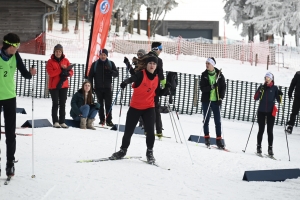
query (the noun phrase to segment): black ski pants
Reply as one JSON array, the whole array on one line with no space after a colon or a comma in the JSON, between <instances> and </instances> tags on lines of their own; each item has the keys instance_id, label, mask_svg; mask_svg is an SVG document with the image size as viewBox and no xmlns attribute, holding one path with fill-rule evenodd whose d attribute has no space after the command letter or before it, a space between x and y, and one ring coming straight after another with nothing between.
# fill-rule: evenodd
<instances>
[{"instance_id":1,"label":"black ski pants","mask_svg":"<svg viewBox=\"0 0 300 200\"><path fill-rule=\"evenodd\" d=\"M155 136L154 133L155 113L155 109L153 108L149 108L144 110L140 110L130 107L127 113L126 123L125 126L125 130L122 141L122 145L121 147L122 149L126 149L129 147L132 135L137 124L140 116L141 116L144 122L144 128L147 133L146 136L146 144L148 149L152 149L154 145Z\"/></svg>"},{"instance_id":2,"label":"black ski pants","mask_svg":"<svg viewBox=\"0 0 300 200\"><path fill-rule=\"evenodd\" d=\"M292 113L290 115L290 120L286 123L289 125L294 126L295 124L296 119L296 115L298 115L300 107L300 98L296 97L294 97L294 99L292 109Z\"/></svg>"},{"instance_id":3,"label":"black ski pants","mask_svg":"<svg viewBox=\"0 0 300 200\"><path fill-rule=\"evenodd\" d=\"M257 145L261 145L265 128L265 124L267 124L268 144L270 146L274 145L273 144L273 130L275 119L276 118L272 116L272 112L267 113L258 111L257 115L257 119L259 128L257 138Z\"/></svg>"},{"instance_id":4,"label":"black ski pants","mask_svg":"<svg viewBox=\"0 0 300 200\"><path fill-rule=\"evenodd\" d=\"M66 116L65 106L67 98L67 96L68 88L62 88L60 89L53 89L49 90L51 95L52 101L52 119L53 125L56 121L57 122L60 124L65 123L65 114ZM59 119L57 114L59 108Z\"/></svg>"},{"instance_id":5,"label":"black ski pants","mask_svg":"<svg viewBox=\"0 0 300 200\"><path fill-rule=\"evenodd\" d=\"M97 88L96 87L95 92L97 96L98 103L100 104L99 113L99 117L101 121L105 121L104 106L105 104L105 111L107 118L106 117L106 122L111 122L112 120L112 114L111 116L112 110L112 93L111 88ZM104 101L105 103L102 102Z\"/></svg>"},{"instance_id":6,"label":"black ski pants","mask_svg":"<svg viewBox=\"0 0 300 200\"><path fill-rule=\"evenodd\" d=\"M6 152L7 160L10 161L15 160L15 157L14 157L16 149L16 136L15 132L16 128L16 98L11 98L13 99L1 100L0 101L0 116L2 111L1 107L2 108L3 107L4 116L4 120L5 124L4 127L6 139ZM1 132L0 134L0 139L1 137ZM0 123L1 125L1 121Z\"/></svg>"}]
</instances>

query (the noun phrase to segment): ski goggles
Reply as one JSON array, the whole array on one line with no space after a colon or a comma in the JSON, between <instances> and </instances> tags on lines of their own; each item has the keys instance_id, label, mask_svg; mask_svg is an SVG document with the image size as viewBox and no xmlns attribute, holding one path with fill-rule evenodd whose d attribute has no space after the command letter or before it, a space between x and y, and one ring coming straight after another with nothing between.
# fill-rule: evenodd
<instances>
[{"instance_id":1,"label":"ski goggles","mask_svg":"<svg viewBox=\"0 0 300 200\"><path fill-rule=\"evenodd\" d=\"M11 43L5 40L4 43L8 44L18 49L20 47L20 43Z\"/></svg>"},{"instance_id":2,"label":"ski goggles","mask_svg":"<svg viewBox=\"0 0 300 200\"><path fill-rule=\"evenodd\" d=\"M158 50L162 51L163 47L162 49L162 45L160 45L160 46L152 48L152 50L158 51L156 50Z\"/></svg>"}]
</instances>

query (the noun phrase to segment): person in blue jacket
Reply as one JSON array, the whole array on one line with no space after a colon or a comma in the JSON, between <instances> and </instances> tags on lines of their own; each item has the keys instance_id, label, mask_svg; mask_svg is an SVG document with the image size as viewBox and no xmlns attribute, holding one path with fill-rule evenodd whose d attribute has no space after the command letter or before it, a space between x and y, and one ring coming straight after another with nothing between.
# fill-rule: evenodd
<instances>
[{"instance_id":1,"label":"person in blue jacket","mask_svg":"<svg viewBox=\"0 0 300 200\"><path fill-rule=\"evenodd\" d=\"M91 83L89 81L85 81L82 85L82 88L77 91L73 96L71 102L71 109L70 114L74 121L80 121L80 128L83 129L89 129L96 130L93 125L93 123L100 107L100 103L94 103L94 99L92 93L91 87Z\"/></svg>"},{"instance_id":2,"label":"person in blue jacket","mask_svg":"<svg viewBox=\"0 0 300 200\"><path fill-rule=\"evenodd\" d=\"M259 87L256 92L254 98L255 100L259 100L259 105L257 113L257 120L259 128L257 136L257 153L260 154L262 153L262 146L261 146L263 135L265 128L265 124L267 124L268 144L268 153L271 157L272 156L274 155L273 150L273 130L275 119L276 113L276 109L275 102L276 100L279 104L281 102L282 94L282 93L278 88L278 87L274 85L274 76L271 72L267 72L265 76L265 81L263 85L259 86Z\"/></svg>"}]
</instances>

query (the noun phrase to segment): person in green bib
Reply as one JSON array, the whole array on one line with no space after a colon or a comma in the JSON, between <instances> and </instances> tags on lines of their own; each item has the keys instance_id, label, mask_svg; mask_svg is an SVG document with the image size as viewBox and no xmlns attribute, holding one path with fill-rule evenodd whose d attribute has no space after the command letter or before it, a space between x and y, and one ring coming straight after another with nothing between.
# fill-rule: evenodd
<instances>
[{"instance_id":1,"label":"person in green bib","mask_svg":"<svg viewBox=\"0 0 300 200\"><path fill-rule=\"evenodd\" d=\"M206 70L202 73L200 81L200 89L202 93L201 98L203 112L204 120L204 128L203 126L205 137L205 143L209 148L210 144L209 122L211 115L211 111L213 112L216 132L216 143L219 148L224 148L224 144L222 143L221 130L221 119L220 110L223 98L224 98L226 90L226 85L224 76L220 70L215 67L216 61L214 57L209 57L206 61Z\"/></svg>"},{"instance_id":2,"label":"person in green bib","mask_svg":"<svg viewBox=\"0 0 300 200\"><path fill-rule=\"evenodd\" d=\"M0 115L3 109L5 125L6 147L7 151L6 156L7 156L6 171L6 176L14 176L15 170L14 164L16 147L16 136L15 132L16 126L16 93L15 89L16 87L14 77L17 69L19 70L22 76L26 79L31 79L36 73L36 69L32 68L28 71L24 65L22 59L17 51L20 45L20 38L15 33L9 33L3 37L3 45L0 51L0 83L1 87L0 94ZM1 133L0 136L1 139Z\"/></svg>"}]
</instances>

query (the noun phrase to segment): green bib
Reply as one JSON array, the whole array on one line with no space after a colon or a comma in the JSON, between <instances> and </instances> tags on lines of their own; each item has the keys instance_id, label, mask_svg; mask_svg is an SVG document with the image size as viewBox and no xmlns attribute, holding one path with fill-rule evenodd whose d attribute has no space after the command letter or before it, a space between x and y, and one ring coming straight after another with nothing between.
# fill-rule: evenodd
<instances>
[{"instance_id":1,"label":"green bib","mask_svg":"<svg viewBox=\"0 0 300 200\"><path fill-rule=\"evenodd\" d=\"M4 61L0 56L0 87L1 85L0 94L0 100L4 100L9 99L16 97L16 94L15 87L16 89L14 77L16 70L16 58L14 54L8 61Z\"/></svg>"},{"instance_id":2,"label":"green bib","mask_svg":"<svg viewBox=\"0 0 300 200\"><path fill-rule=\"evenodd\" d=\"M210 101L217 101L217 98L216 89L214 89L210 91ZM212 75L208 75L209 78L209 82L211 86L212 85L216 83L216 74Z\"/></svg>"}]
</instances>

